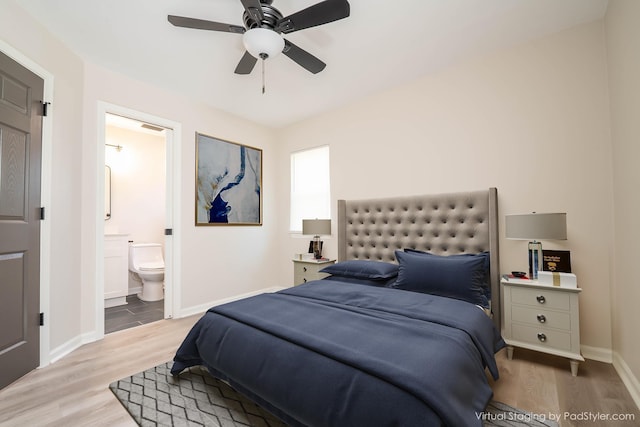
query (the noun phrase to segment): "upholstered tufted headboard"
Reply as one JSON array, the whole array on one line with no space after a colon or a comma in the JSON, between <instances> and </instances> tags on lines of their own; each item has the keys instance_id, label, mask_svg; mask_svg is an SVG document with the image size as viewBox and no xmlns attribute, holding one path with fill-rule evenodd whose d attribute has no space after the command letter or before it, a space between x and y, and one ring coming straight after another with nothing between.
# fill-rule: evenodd
<instances>
[{"instance_id":1,"label":"upholstered tufted headboard","mask_svg":"<svg viewBox=\"0 0 640 427\"><path fill-rule=\"evenodd\" d=\"M396 262L394 252L406 248L418 249L441 255L449 255L490 251L490 272L492 296L491 304L494 322L500 331L500 281L498 247L497 188L489 188L488 190L480 191L348 201L338 199L338 260L361 259Z\"/></svg>"}]
</instances>

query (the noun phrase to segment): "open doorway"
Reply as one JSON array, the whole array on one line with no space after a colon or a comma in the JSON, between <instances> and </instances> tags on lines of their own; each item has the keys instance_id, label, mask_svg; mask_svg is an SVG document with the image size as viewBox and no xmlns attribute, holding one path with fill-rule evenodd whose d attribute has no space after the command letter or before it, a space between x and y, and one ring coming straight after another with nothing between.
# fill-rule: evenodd
<instances>
[{"instance_id":1,"label":"open doorway","mask_svg":"<svg viewBox=\"0 0 640 427\"><path fill-rule=\"evenodd\" d=\"M174 225L178 215L174 179L179 176L179 163L175 153L179 153L179 124L157 117L116 106L100 103L98 120L99 140L103 145L98 147L98 182L104 193L98 199L98 217L96 223L96 332L98 336L173 316L173 309L176 305L175 281L176 267ZM143 268L134 268L130 262L131 247L140 247L155 254L153 259L145 260Z\"/></svg>"},{"instance_id":2,"label":"open doorway","mask_svg":"<svg viewBox=\"0 0 640 427\"><path fill-rule=\"evenodd\" d=\"M104 264L105 334L164 319L164 242L166 194L166 129L162 127L107 112L105 119L105 193ZM138 261L134 267L133 256ZM133 271L138 268L144 269L140 271ZM145 259L138 260L141 255Z\"/></svg>"}]
</instances>

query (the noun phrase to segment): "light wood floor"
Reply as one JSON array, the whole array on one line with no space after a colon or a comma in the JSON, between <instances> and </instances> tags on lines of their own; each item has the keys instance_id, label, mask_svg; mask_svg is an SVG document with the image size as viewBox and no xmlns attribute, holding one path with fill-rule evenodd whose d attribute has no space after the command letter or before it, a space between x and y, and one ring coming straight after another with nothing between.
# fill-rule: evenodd
<instances>
[{"instance_id":1,"label":"light wood floor","mask_svg":"<svg viewBox=\"0 0 640 427\"><path fill-rule=\"evenodd\" d=\"M494 393L494 399L528 411L538 416L561 415L556 420L563 426L610 426L615 427L640 426L640 412L620 378L611 364L588 360L580 363L578 377L572 377L567 359L522 349L515 348L513 360L507 360L505 348L496 355L500 372L500 379L494 382L490 380ZM588 419L591 415L601 414L605 417L621 414L630 414L634 417L632 421L609 421Z\"/></svg>"},{"instance_id":2,"label":"light wood floor","mask_svg":"<svg viewBox=\"0 0 640 427\"><path fill-rule=\"evenodd\" d=\"M132 426L136 425L108 388L111 382L170 360L198 316L183 319L165 320L107 335L104 340L84 346L52 365L32 372L0 392L0 426ZM561 414L560 426L640 426L640 413L611 365L592 361L581 363L578 377L571 377L568 360L516 348L513 360L508 361L504 350L497 355L501 378L492 384L495 399L538 415ZM635 415L635 422L609 422L577 421L564 418L564 411L573 414L623 414L630 413Z\"/></svg>"},{"instance_id":3,"label":"light wood floor","mask_svg":"<svg viewBox=\"0 0 640 427\"><path fill-rule=\"evenodd\" d=\"M0 426L64 426L68 427L77 426L133 426L137 425L107 387L110 383L170 360L187 333L200 316L192 316L184 319L163 320L106 335L103 340L83 346L62 359L44 368L33 371L11 385L0 391Z\"/></svg>"}]
</instances>

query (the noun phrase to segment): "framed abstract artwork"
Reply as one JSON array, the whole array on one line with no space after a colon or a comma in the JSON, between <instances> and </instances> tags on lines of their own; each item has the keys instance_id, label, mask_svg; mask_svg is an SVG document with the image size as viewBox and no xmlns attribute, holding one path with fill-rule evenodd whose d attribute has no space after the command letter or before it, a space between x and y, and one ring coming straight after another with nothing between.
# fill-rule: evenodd
<instances>
[{"instance_id":1,"label":"framed abstract artwork","mask_svg":"<svg viewBox=\"0 0 640 427\"><path fill-rule=\"evenodd\" d=\"M262 225L262 150L202 134L196 132L196 211L195 226L223 225Z\"/></svg>"}]
</instances>

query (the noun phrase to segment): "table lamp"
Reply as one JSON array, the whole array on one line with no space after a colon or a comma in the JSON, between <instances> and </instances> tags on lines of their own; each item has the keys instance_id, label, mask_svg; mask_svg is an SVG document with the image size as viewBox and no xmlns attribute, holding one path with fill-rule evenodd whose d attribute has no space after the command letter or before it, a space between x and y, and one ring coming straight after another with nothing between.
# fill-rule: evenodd
<instances>
[{"instance_id":1,"label":"table lamp","mask_svg":"<svg viewBox=\"0 0 640 427\"><path fill-rule=\"evenodd\" d=\"M321 235L331 235L331 219L302 219L302 235L314 235L313 246L314 259L322 259L322 243L320 239Z\"/></svg>"},{"instance_id":2,"label":"table lamp","mask_svg":"<svg viewBox=\"0 0 640 427\"><path fill-rule=\"evenodd\" d=\"M506 216L506 228L505 233L507 239L530 240L528 247L529 269L529 277L534 280L537 279L542 259L542 245L538 240L567 240L566 221L566 213L534 213L528 214L515 214Z\"/></svg>"}]
</instances>

